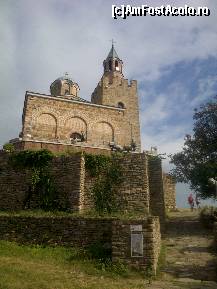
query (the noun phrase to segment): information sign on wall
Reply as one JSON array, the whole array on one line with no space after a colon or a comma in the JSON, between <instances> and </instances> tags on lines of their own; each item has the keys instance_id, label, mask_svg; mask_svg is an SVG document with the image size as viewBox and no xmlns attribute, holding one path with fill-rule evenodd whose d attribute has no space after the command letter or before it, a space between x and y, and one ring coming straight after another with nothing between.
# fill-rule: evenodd
<instances>
[{"instance_id":1,"label":"information sign on wall","mask_svg":"<svg viewBox=\"0 0 217 289\"><path fill-rule=\"evenodd\" d=\"M142 225L132 225L130 226L131 232L131 257L143 257L143 238Z\"/></svg>"}]
</instances>

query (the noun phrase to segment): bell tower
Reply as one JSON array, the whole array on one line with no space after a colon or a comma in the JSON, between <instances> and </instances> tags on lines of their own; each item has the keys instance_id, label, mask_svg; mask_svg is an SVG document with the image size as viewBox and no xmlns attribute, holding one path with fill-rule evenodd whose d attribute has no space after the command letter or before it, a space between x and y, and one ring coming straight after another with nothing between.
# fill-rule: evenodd
<instances>
[{"instance_id":1,"label":"bell tower","mask_svg":"<svg viewBox=\"0 0 217 289\"><path fill-rule=\"evenodd\" d=\"M106 75L111 77L118 76L122 78L123 78L122 69L123 63L121 59L119 57L114 47L114 43L112 41L112 47L107 57L103 62L104 70L104 75Z\"/></svg>"},{"instance_id":2,"label":"bell tower","mask_svg":"<svg viewBox=\"0 0 217 289\"><path fill-rule=\"evenodd\" d=\"M123 61L119 57L114 47L114 42L112 42L112 46L107 57L103 62L103 66L104 70L101 79L94 90L91 97L91 102L100 105L115 107L120 109L119 113L123 115L123 122L122 124L125 128L125 138L122 142L129 145L132 141L136 142L139 151L141 142L140 137L139 110L138 98L137 89L137 81L135 80L128 81L128 79L125 79L123 73Z\"/></svg>"}]
</instances>

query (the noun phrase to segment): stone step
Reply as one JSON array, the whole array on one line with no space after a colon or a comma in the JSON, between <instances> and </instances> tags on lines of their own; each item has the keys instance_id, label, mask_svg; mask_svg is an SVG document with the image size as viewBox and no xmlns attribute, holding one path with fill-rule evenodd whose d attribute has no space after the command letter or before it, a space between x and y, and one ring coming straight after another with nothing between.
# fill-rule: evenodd
<instances>
[{"instance_id":1,"label":"stone step","mask_svg":"<svg viewBox=\"0 0 217 289\"><path fill-rule=\"evenodd\" d=\"M210 281L217 281L217 262L215 262L215 256L213 255L210 247L212 243L212 232L203 228L198 219L186 217L185 218L181 217L176 218L174 217L166 222L166 229L163 235L163 241L167 249L165 266L162 271L165 274L179 280L197 280L197 282Z\"/></svg>"}]
</instances>

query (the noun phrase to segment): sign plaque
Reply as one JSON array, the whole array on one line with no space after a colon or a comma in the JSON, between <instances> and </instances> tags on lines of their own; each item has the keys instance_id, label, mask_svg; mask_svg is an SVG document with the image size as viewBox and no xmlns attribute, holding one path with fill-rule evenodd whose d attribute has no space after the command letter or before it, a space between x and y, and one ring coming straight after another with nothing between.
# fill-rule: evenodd
<instances>
[{"instance_id":1,"label":"sign plaque","mask_svg":"<svg viewBox=\"0 0 217 289\"><path fill-rule=\"evenodd\" d=\"M143 257L143 238L142 225L130 225L131 235L131 257Z\"/></svg>"}]
</instances>

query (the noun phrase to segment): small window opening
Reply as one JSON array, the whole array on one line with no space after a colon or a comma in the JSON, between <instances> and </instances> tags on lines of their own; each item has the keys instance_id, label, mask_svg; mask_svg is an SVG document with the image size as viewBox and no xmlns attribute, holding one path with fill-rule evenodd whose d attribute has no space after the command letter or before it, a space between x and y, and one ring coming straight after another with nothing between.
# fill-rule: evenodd
<instances>
[{"instance_id":1,"label":"small window opening","mask_svg":"<svg viewBox=\"0 0 217 289\"><path fill-rule=\"evenodd\" d=\"M118 108L122 108L121 109L125 108L124 104L122 102L118 102Z\"/></svg>"},{"instance_id":2,"label":"small window opening","mask_svg":"<svg viewBox=\"0 0 217 289\"><path fill-rule=\"evenodd\" d=\"M85 141L85 137L83 132L79 133L78 132L74 132L70 135L70 139L72 143L79 142L83 142Z\"/></svg>"},{"instance_id":3,"label":"small window opening","mask_svg":"<svg viewBox=\"0 0 217 289\"><path fill-rule=\"evenodd\" d=\"M112 62L113 61L109 60L109 70L112 71Z\"/></svg>"}]
</instances>

